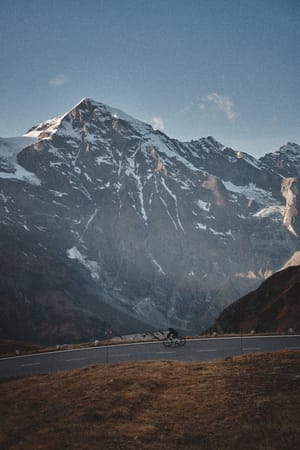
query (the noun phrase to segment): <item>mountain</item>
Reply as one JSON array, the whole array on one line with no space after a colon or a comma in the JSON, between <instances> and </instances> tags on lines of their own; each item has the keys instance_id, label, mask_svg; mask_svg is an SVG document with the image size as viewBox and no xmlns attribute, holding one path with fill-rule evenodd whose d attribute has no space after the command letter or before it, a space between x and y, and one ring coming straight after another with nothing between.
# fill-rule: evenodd
<instances>
[{"instance_id":1,"label":"mountain","mask_svg":"<svg viewBox=\"0 0 300 450\"><path fill-rule=\"evenodd\" d=\"M278 272L263 282L259 288L240 299L229 306L223 311L211 329L224 333L248 333L252 330L259 332L286 332L291 329L296 330L300 330L300 306L299 302L300 290L300 266L293 266Z\"/></svg>"},{"instance_id":2,"label":"mountain","mask_svg":"<svg viewBox=\"0 0 300 450\"><path fill-rule=\"evenodd\" d=\"M299 231L297 180L300 170L300 146L288 144L275 153L259 159L224 146L211 137L189 142L180 142L114 108L85 98L67 113L32 128L22 138L0 139L0 205L2 212L0 222L0 282L1 302L0 337L52 343L103 337L112 330L114 334L162 328L172 325L184 332L200 332L208 327L228 304L255 288L267 277L284 265L299 248Z\"/></svg>"}]
</instances>

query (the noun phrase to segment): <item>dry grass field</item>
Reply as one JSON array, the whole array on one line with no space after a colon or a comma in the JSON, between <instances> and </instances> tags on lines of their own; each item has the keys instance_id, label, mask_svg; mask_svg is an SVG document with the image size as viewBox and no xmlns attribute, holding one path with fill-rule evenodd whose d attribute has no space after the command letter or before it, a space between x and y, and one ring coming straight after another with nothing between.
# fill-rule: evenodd
<instances>
[{"instance_id":1,"label":"dry grass field","mask_svg":"<svg viewBox=\"0 0 300 450\"><path fill-rule=\"evenodd\" d=\"M1 410L0 448L15 450L61 449L146 450L200 449L219 450L284 450L300 448L300 351L284 351L231 358L205 363L183 363L171 361L136 362L94 366L73 371L0 381Z\"/></svg>"},{"instance_id":2,"label":"dry grass field","mask_svg":"<svg viewBox=\"0 0 300 450\"><path fill-rule=\"evenodd\" d=\"M32 353L44 351L48 348L42 345L28 343L26 342L1 339L0 340L0 357L12 356L16 354L16 350L20 351L22 353Z\"/></svg>"}]
</instances>

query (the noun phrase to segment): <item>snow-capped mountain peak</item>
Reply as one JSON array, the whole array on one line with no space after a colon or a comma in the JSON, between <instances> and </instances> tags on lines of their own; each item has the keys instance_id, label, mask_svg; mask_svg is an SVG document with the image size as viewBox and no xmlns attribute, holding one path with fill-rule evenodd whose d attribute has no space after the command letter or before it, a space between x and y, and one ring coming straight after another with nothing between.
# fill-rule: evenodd
<instances>
[{"instance_id":1,"label":"snow-capped mountain peak","mask_svg":"<svg viewBox=\"0 0 300 450\"><path fill-rule=\"evenodd\" d=\"M120 120L128 123L138 131L143 133L148 132L151 127L151 125L134 118L120 110L120 109L109 106L103 103L97 102L87 97L85 97L78 102L77 104L64 114L43 122L26 132L24 136L31 137L35 137L39 139L48 139L58 132L61 135L67 135L72 128L73 130L84 125L84 123L96 120L103 122L106 120L113 120L115 124Z\"/></svg>"},{"instance_id":2,"label":"snow-capped mountain peak","mask_svg":"<svg viewBox=\"0 0 300 450\"><path fill-rule=\"evenodd\" d=\"M51 137L57 130L62 120L62 116L59 116L52 119L44 121L38 125L33 127L24 134L25 137L33 137L39 139L46 139Z\"/></svg>"},{"instance_id":3,"label":"snow-capped mountain peak","mask_svg":"<svg viewBox=\"0 0 300 450\"><path fill-rule=\"evenodd\" d=\"M190 142L180 142L115 108L85 97L68 111L29 130L24 137L13 140L0 140L0 229L4 237L0 255L1 267L8 267L0 276L0 290L8 292L7 280L12 280L7 301L9 306L13 297L25 316L30 308L39 320L31 329L50 320L61 323L60 333L70 329L64 326L65 316L76 325L76 334L82 336L82 323L89 331L84 335L113 327L115 331L135 331L140 324L158 328L173 325L184 331L193 332L206 328L223 306L257 285L265 275L282 266L297 246L300 233L297 182L300 172L296 144L287 144L288 150L258 160L245 153L226 147L211 136ZM5 264L4 255L11 261L17 266ZM58 318L51 308L55 308L64 318Z\"/></svg>"}]
</instances>

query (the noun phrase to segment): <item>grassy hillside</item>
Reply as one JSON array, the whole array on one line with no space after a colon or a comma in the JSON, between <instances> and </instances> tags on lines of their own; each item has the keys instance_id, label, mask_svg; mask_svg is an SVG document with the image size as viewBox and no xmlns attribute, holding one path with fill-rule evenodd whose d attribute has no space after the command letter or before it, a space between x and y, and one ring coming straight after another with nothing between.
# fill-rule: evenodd
<instances>
[{"instance_id":1,"label":"grassy hillside","mask_svg":"<svg viewBox=\"0 0 300 450\"><path fill-rule=\"evenodd\" d=\"M250 355L205 363L183 363L171 361L154 361L95 366L68 372L8 380L0 382L1 410L0 448L14 450L50 449L145 450L201 449L206 450L269 450L296 449L300 441L300 352L285 351L265 354Z\"/></svg>"},{"instance_id":2,"label":"grassy hillside","mask_svg":"<svg viewBox=\"0 0 300 450\"><path fill-rule=\"evenodd\" d=\"M0 339L0 356L11 356L16 354L16 351L19 351L23 353L33 353L46 350L48 348L47 347L40 345L26 342L22 341L17 341L2 339Z\"/></svg>"}]
</instances>

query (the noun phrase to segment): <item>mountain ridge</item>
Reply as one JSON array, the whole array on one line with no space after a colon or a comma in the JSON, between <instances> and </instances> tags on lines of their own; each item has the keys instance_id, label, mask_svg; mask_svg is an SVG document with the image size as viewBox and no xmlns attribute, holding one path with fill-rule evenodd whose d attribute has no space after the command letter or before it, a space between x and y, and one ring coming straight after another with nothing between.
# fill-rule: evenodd
<instances>
[{"instance_id":1,"label":"mountain ridge","mask_svg":"<svg viewBox=\"0 0 300 450\"><path fill-rule=\"evenodd\" d=\"M285 198L282 194L282 181L289 175L288 164L300 148L296 143L292 154L284 151L282 169L277 158L259 159L224 146L211 137L188 143L175 140L115 108L84 98L67 113L31 128L25 135L35 141L18 153L15 162L41 184L32 184L7 167L2 145L0 163L0 199L3 212L0 225L1 236L10 236L9 245L2 241L3 254L18 253L19 237L24 236L25 265L39 269L38 258L48 267L58 267L53 272L53 286L58 272L65 273L69 266L83 282L74 289L74 276L61 282L55 295L61 298L61 303L44 299L25 279L17 279L12 266L0 279L5 293L7 276L14 281L15 288L10 293L12 309L25 304L30 312L32 301L39 321L39 314L72 323L72 333L64 331L51 335L51 326L42 338L47 343L55 339L78 339L83 336L104 336L107 329L113 329L114 333L175 326L184 332L199 332L212 323L223 308L235 299L255 288L264 278L282 266L299 247L296 186L300 165L292 169L294 180L285 184ZM17 323L13 313L0 332L3 337L23 338L21 321L19 334L7 336L9 323ZM88 315L90 325L81 326L82 317ZM51 284L44 280L46 292L51 293ZM45 256L35 255L35 247ZM123 318L115 321L113 312ZM6 264L4 257L0 257L2 266ZM27 248L28 236L32 244Z\"/></svg>"}]
</instances>

